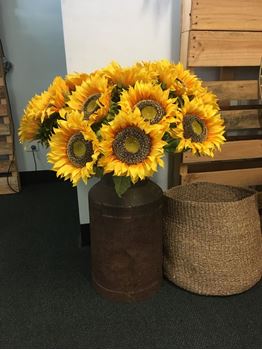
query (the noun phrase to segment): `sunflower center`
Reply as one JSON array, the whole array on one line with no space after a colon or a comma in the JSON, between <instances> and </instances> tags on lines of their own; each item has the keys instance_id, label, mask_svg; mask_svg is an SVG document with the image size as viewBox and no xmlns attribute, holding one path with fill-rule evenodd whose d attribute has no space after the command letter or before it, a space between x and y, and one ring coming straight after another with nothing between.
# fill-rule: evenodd
<instances>
[{"instance_id":1,"label":"sunflower center","mask_svg":"<svg viewBox=\"0 0 262 350\"><path fill-rule=\"evenodd\" d=\"M183 123L184 133L184 137L187 139L192 138L190 139L194 142L201 142L205 140L207 135L207 129L205 124L203 120L196 116L192 115L186 115L184 118Z\"/></svg>"},{"instance_id":2,"label":"sunflower center","mask_svg":"<svg viewBox=\"0 0 262 350\"><path fill-rule=\"evenodd\" d=\"M91 161L92 159L93 149L91 141L89 141L85 140L83 135L80 133L78 133L71 136L67 144L67 155L70 161L74 166L78 167L82 167L86 165L86 163Z\"/></svg>"},{"instance_id":3,"label":"sunflower center","mask_svg":"<svg viewBox=\"0 0 262 350\"><path fill-rule=\"evenodd\" d=\"M142 117L146 120L150 122L150 124L155 124L159 122L164 117L165 113L165 111L163 107L157 102L153 100L147 99L149 100L142 100L137 103L136 106L140 109Z\"/></svg>"},{"instance_id":4,"label":"sunflower center","mask_svg":"<svg viewBox=\"0 0 262 350\"><path fill-rule=\"evenodd\" d=\"M191 125L192 125L192 129L196 135L201 135L203 132L203 127L202 123L201 125L199 121L195 120L194 120Z\"/></svg>"},{"instance_id":5,"label":"sunflower center","mask_svg":"<svg viewBox=\"0 0 262 350\"><path fill-rule=\"evenodd\" d=\"M101 95L100 93L92 95L85 101L83 108L84 114L86 119L97 110L99 109L99 106L97 102Z\"/></svg>"},{"instance_id":6,"label":"sunflower center","mask_svg":"<svg viewBox=\"0 0 262 350\"><path fill-rule=\"evenodd\" d=\"M124 143L124 146L127 151L134 154L138 152L140 148L140 144L137 138L132 136L128 137L127 137Z\"/></svg>"},{"instance_id":7,"label":"sunflower center","mask_svg":"<svg viewBox=\"0 0 262 350\"><path fill-rule=\"evenodd\" d=\"M139 163L144 161L150 153L151 149L151 140L150 136L146 134L143 130L134 126L130 126L118 132L112 145L113 151L116 157L121 161L129 165Z\"/></svg>"},{"instance_id":8,"label":"sunflower center","mask_svg":"<svg viewBox=\"0 0 262 350\"><path fill-rule=\"evenodd\" d=\"M148 106L150 105L146 106L141 109L141 113L144 119L148 120L150 121L156 117L157 113L157 111L155 107L153 106Z\"/></svg>"},{"instance_id":9,"label":"sunflower center","mask_svg":"<svg viewBox=\"0 0 262 350\"><path fill-rule=\"evenodd\" d=\"M72 148L73 152L76 157L83 157L85 155L86 151L86 147L85 143L79 140L75 141L72 145Z\"/></svg>"}]
</instances>

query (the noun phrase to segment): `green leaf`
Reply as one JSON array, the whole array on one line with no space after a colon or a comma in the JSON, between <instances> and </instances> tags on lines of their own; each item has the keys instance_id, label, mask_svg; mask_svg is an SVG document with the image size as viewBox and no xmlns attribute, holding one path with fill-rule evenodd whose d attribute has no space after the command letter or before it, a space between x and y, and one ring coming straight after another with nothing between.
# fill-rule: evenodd
<instances>
[{"instance_id":1,"label":"green leaf","mask_svg":"<svg viewBox=\"0 0 262 350\"><path fill-rule=\"evenodd\" d=\"M180 96L177 97L178 101L178 105L179 107L183 107L184 105L184 101L182 97Z\"/></svg>"},{"instance_id":2,"label":"green leaf","mask_svg":"<svg viewBox=\"0 0 262 350\"><path fill-rule=\"evenodd\" d=\"M115 86L112 92L111 96L111 100L114 102L119 102L121 93L123 89L123 87L119 85L118 85L116 86Z\"/></svg>"},{"instance_id":3,"label":"green leaf","mask_svg":"<svg viewBox=\"0 0 262 350\"><path fill-rule=\"evenodd\" d=\"M171 138L172 137L168 134L170 133L165 132L165 133L162 138L164 141L168 142Z\"/></svg>"},{"instance_id":4,"label":"green leaf","mask_svg":"<svg viewBox=\"0 0 262 350\"><path fill-rule=\"evenodd\" d=\"M98 177L102 178L104 174L103 172L103 168L96 166L94 168L95 172L95 176Z\"/></svg>"},{"instance_id":5,"label":"green leaf","mask_svg":"<svg viewBox=\"0 0 262 350\"><path fill-rule=\"evenodd\" d=\"M36 137L41 143L41 144L46 146L47 147L49 146L49 142L54 131L54 128L57 128L58 126L57 122L60 118L61 120L59 113L53 113L48 119L44 120L40 127L36 136Z\"/></svg>"},{"instance_id":6,"label":"green leaf","mask_svg":"<svg viewBox=\"0 0 262 350\"><path fill-rule=\"evenodd\" d=\"M175 152L177 147L179 143L179 140L177 139L172 139L172 141L168 142L169 143L165 146L164 147L165 151L169 153L173 153Z\"/></svg>"},{"instance_id":7,"label":"green leaf","mask_svg":"<svg viewBox=\"0 0 262 350\"><path fill-rule=\"evenodd\" d=\"M167 88L167 84L163 82L162 81L161 86L162 90L166 90Z\"/></svg>"},{"instance_id":8,"label":"green leaf","mask_svg":"<svg viewBox=\"0 0 262 350\"><path fill-rule=\"evenodd\" d=\"M172 91L169 92L169 98L173 98L177 97L176 92L172 90Z\"/></svg>"},{"instance_id":9,"label":"green leaf","mask_svg":"<svg viewBox=\"0 0 262 350\"><path fill-rule=\"evenodd\" d=\"M115 185L115 190L118 196L121 198L124 193L130 188L131 184L131 182L130 177L122 176L113 176L113 180Z\"/></svg>"}]
</instances>

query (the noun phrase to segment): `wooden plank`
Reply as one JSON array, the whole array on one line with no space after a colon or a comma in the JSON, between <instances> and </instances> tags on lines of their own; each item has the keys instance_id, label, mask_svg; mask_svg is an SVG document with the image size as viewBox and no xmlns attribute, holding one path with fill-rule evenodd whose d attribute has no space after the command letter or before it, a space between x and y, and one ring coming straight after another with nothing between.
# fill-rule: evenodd
<instances>
[{"instance_id":1,"label":"wooden plank","mask_svg":"<svg viewBox=\"0 0 262 350\"><path fill-rule=\"evenodd\" d=\"M262 192L258 192L258 207L260 211L262 208Z\"/></svg>"},{"instance_id":2,"label":"wooden plank","mask_svg":"<svg viewBox=\"0 0 262 350\"><path fill-rule=\"evenodd\" d=\"M11 171L15 171L15 167L13 163L12 165L10 160L0 160L0 173L6 173L9 171L7 170ZM10 165L11 163L11 167Z\"/></svg>"},{"instance_id":3,"label":"wooden plank","mask_svg":"<svg viewBox=\"0 0 262 350\"><path fill-rule=\"evenodd\" d=\"M221 111L221 115L225 122L225 125L227 130L238 129L244 129L261 128L262 126L262 116L260 111L255 109L256 110L237 110Z\"/></svg>"},{"instance_id":4,"label":"wooden plank","mask_svg":"<svg viewBox=\"0 0 262 350\"><path fill-rule=\"evenodd\" d=\"M189 40L187 66L192 67L200 67L251 66L260 66L262 43L262 32L254 32L210 31L191 31L189 35Z\"/></svg>"},{"instance_id":5,"label":"wooden plank","mask_svg":"<svg viewBox=\"0 0 262 350\"><path fill-rule=\"evenodd\" d=\"M218 0L220 1L212 0L192 0L191 23L191 29L198 30L227 30L250 31L262 31L262 0Z\"/></svg>"},{"instance_id":6,"label":"wooden plank","mask_svg":"<svg viewBox=\"0 0 262 350\"><path fill-rule=\"evenodd\" d=\"M189 45L189 38L190 32L183 32L185 33L181 33L180 50L180 62L186 67L187 67L188 59Z\"/></svg>"},{"instance_id":7,"label":"wooden plank","mask_svg":"<svg viewBox=\"0 0 262 350\"><path fill-rule=\"evenodd\" d=\"M5 98L6 96L5 87L4 86L0 86L0 98Z\"/></svg>"},{"instance_id":8,"label":"wooden plank","mask_svg":"<svg viewBox=\"0 0 262 350\"><path fill-rule=\"evenodd\" d=\"M9 125L5 124L0 124L0 136L6 135L10 135L10 130Z\"/></svg>"},{"instance_id":9,"label":"wooden plank","mask_svg":"<svg viewBox=\"0 0 262 350\"><path fill-rule=\"evenodd\" d=\"M0 194L15 193L20 190L20 184L19 175L17 171L17 167L14 155L13 132L12 125L10 125L12 120L11 112L9 109L9 100L8 95L6 89L6 85L4 67L4 54L2 44L0 39L0 106L0 170L2 177L0 177ZM10 172L10 177L9 175L7 179L5 176L5 172Z\"/></svg>"},{"instance_id":10,"label":"wooden plank","mask_svg":"<svg viewBox=\"0 0 262 350\"><path fill-rule=\"evenodd\" d=\"M0 177L0 194L10 194L15 193L8 185L7 178L5 177ZM19 191L19 185L18 174L16 173L11 176L9 176L9 182L12 187L15 191Z\"/></svg>"},{"instance_id":11,"label":"wooden plank","mask_svg":"<svg viewBox=\"0 0 262 350\"><path fill-rule=\"evenodd\" d=\"M4 124L9 125L10 124L10 120L8 116L4 116L3 121Z\"/></svg>"},{"instance_id":12,"label":"wooden plank","mask_svg":"<svg viewBox=\"0 0 262 350\"><path fill-rule=\"evenodd\" d=\"M201 157L193 155L191 152L185 152L183 155L183 162L186 164L198 163L215 161L224 160L250 159L258 158L262 158L262 140L246 140L244 141L239 141L227 142L222 146L222 150L220 153L219 151L215 152L215 157L213 158L205 156Z\"/></svg>"},{"instance_id":13,"label":"wooden plank","mask_svg":"<svg viewBox=\"0 0 262 350\"><path fill-rule=\"evenodd\" d=\"M217 96L219 100L226 100L230 99L234 100L252 100L258 98L258 80L237 80L235 81L209 81L203 82L203 86L207 87L211 91Z\"/></svg>"},{"instance_id":14,"label":"wooden plank","mask_svg":"<svg viewBox=\"0 0 262 350\"><path fill-rule=\"evenodd\" d=\"M7 104L0 104L0 116L6 116L8 113Z\"/></svg>"},{"instance_id":15,"label":"wooden plank","mask_svg":"<svg viewBox=\"0 0 262 350\"><path fill-rule=\"evenodd\" d=\"M192 26L191 10L192 2L191 0L183 0L181 4L181 33L191 30Z\"/></svg>"},{"instance_id":16,"label":"wooden plank","mask_svg":"<svg viewBox=\"0 0 262 350\"><path fill-rule=\"evenodd\" d=\"M0 155L9 155L13 153L13 147L12 143L10 143L0 142Z\"/></svg>"},{"instance_id":17,"label":"wooden plank","mask_svg":"<svg viewBox=\"0 0 262 350\"><path fill-rule=\"evenodd\" d=\"M5 142L9 144L12 143L13 143L13 136L11 135L7 135L5 139Z\"/></svg>"},{"instance_id":18,"label":"wooden plank","mask_svg":"<svg viewBox=\"0 0 262 350\"><path fill-rule=\"evenodd\" d=\"M253 186L261 184L262 180L262 168L252 168L250 169L241 169L221 171L209 172L189 173L181 176L182 184L204 181L217 183L222 184L241 186Z\"/></svg>"}]
</instances>

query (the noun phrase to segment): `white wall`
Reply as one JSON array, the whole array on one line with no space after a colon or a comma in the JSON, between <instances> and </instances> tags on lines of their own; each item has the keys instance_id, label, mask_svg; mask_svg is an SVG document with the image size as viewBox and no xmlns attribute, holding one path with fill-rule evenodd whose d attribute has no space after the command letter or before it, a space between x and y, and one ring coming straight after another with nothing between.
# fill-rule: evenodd
<instances>
[{"instance_id":1,"label":"white wall","mask_svg":"<svg viewBox=\"0 0 262 350\"><path fill-rule=\"evenodd\" d=\"M62 11L66 58L68 72L77 71L90 71L102 67L115 60L124 65L130 65L139 60L155 60L165 58L177 61L179 57L180 19L180 0L73 0L62 0ZM80 222L85 223L89 222L87 199L88 188L95 182L93 181L86 187L82 184L78 186L78 196L80 212ZM154 178L165 190L167 186L167 161L165 169L158 172Z\"/></svg>"},{"instance_id":2,"label":"white wall","mask_svg":"<svg viewBox=\"0 0 262 350\"><path fill-rule=\"evenodd\" d=\"M55 75L64 75L66 71L60 0L0 0L0 36L3 44L6 57L13 65L13 69L7 74L7 81L16 133L16 152L19 171L27 171L34 170L34 166L32 153L24 152L23 146L18 142L17 131L22 113L29 99L34 95L46 89L53 79ZM41 148L37 155L38 171L51 168L46 159L46 153L44 148Z\"/></svg>"}]
</instances>

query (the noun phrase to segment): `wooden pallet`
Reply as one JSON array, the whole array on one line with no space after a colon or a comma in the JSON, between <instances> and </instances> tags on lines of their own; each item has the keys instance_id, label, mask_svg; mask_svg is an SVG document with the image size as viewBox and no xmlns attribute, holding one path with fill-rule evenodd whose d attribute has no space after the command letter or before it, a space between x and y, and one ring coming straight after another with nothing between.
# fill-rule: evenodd
<instances>
[{"instance_id":1,"label":"wooden pallet","mask_svg":"<svg viewBox=\"0 0 262 350\"><path fill-rule=\"evenodd\" d=\"M20 189L19 175L18 173L15 159L14 148L13 133L14 133L10 110L5 78L4 63L3 61L4 57L3 49L0 41L0 194L17 193Z\"/></svg>"},{"instance_id":2,"label":"wooden pallet","mask_svg":"<svg viewBox=\"0 0 262 350\"><path fill-rule=\"evenodd\" d=\"M235 80L236 67L247 67L254 66L259 71L262 53L262 1L256 0L222 0L218 1L210 0L182 0L181 46L180 61L191 70L196 70L200 67L215 67L219 69L220 80L205 82L206 86L218 96L222 116L225 121L228 142L222 147L222 152L216 152L214 159L194 156L190 153L185 153L181 156L180 165L176 156L170 163L172 168L177 167L180 171L178 175L171 171L169 179L169 186L176 185L179 179L182 184L200 181L207 181L225 184L245 186L256 186L262 184L262 121L261 110L257 107L249 110L250 106L237 106L232 109L232 101L238 100L253 100L259 98L259 79L253 80ZM262 82L262 77L260 77L260 85Z\"/></svg>"}]
</instances>

